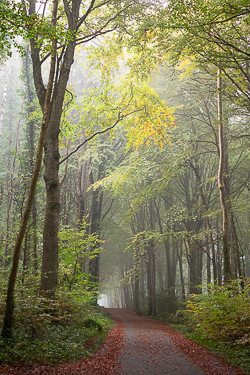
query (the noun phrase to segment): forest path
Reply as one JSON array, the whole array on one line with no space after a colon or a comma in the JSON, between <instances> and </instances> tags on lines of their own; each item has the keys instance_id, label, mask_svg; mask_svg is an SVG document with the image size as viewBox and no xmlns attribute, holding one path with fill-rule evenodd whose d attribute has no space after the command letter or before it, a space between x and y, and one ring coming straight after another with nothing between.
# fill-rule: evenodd
<instances>
[{"instance_id":1,"label":"forest path","mask_svg":"<svg viewBox=\"0 0 250 375\"><path fill-rule=\"evenodd\" d=\"M30 366L23 365L17 366L12 366L0 365L0 374L11 375L131 375L135 374L152 375L206 375L247 375L241 370L235 369L220 358L212 354L207 350L186 338L163 322L146 318L135 314L135 313L126 309L106 309L105 307L104 311L108 313L114 318L115 326L108 334L104 343L93 356L81 361L74 363L64 363L54 367L39 364Z\"/></svg>"},{"instance_id":2,"label":"forest path","mask_svg":"<svg viewBox=\"0 0 250 375\"><path fill-rule=\"evenodd\" d=\"M125 345L118 359L118 366L122 375L142 374L145 375L165 374L186 375L201 375L206 374L196 366L194 363L190 361L186 355L176 348L172 341L160 328L155 321L145 318L125 309L104 309L114 317L119 319L124 323L125 329Z\"/></svg>"}]
</instances>

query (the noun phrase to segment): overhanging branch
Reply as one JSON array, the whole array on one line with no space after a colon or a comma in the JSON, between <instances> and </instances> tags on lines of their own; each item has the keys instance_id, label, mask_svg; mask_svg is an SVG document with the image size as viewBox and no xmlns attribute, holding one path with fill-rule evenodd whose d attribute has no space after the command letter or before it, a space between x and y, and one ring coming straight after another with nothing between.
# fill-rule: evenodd
<instances>
[{"instance_id":1,"label":"overhanging branch","mask_svg":"<svg viewBox=\"0 0 250 375\"><path fill-rule=\"evenodd\" d=\"M81 143L73 150L59 162L59 166L71 156L77 152L81 147L96 136L99 135L103 134L112 129L120 122L125 118L130 115L134 113L139 112L145 109L145 106L142 107L142 108L132 111L125 115L121 115L122 110L118 115L118 119L117 119L114 124L107 128L96 132L91 135L91 136L87 138Z\"/></svg>"}]
</instances>

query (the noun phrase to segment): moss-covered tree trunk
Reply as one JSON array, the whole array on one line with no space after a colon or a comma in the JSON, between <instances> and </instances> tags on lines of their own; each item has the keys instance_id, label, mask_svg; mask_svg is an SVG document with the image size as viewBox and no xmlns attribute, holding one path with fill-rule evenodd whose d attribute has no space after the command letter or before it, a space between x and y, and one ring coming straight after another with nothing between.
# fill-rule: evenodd
<instances>
[{"instance_id":1,"label":"moss-covered tree trunk","mask_svg":"<svg viewBox=\"0 0 250 375\"><path fill-rule=\"evenodd\" d=\"M68 8L68 18L70 18L70 29L72 32L72 37L68 42L60 57L60 63L57 64L56 78L54 83L51 108L46 135L44 143L44 158L45 168L44 177L46 188L46 204L44 225L43 234L43 251L41 277L41 290L43 294L49 297L54 295L55 289L57 282L58 254L58 237L60 218L60 194L59 171L59 143L58 138L60 130L60 123L65 93L71 67L73 63L76 41L74 32L77 28L77 24L79 13L80 3L73 1L71 12ZM31 49L33 68L33 74L36 91L41 107L43 107L45 88L42 75L42 62L39 51L39 48L35 40L31 40Z\"/></svg>"},{"instance_id":2,"label":"moss-covered tree trunk","mask_svg":"<svg viewBox=\"0 0 250 375\"><path fill-rule=\"evenodd\" d=\"M5 314L2 332L2 336L6 338L12 336L13 317L14 305L14 292L21 249L22 244L31 210L36 188L36 186L39 175L42 159L44 139L46 133L46 129L49 117L50 107L50 102L55 72L56 60L56 41L52 41L52 48L50 70L48 84L45 97L43 109L43 117L37 151L36 160L32 177L29 191L24 212L15 244L11 270L9 278L7 294ZM54 0L53 4L52 19L52 25L56 25L56 18L58 2Z\"/></svg>"}]
</instances>

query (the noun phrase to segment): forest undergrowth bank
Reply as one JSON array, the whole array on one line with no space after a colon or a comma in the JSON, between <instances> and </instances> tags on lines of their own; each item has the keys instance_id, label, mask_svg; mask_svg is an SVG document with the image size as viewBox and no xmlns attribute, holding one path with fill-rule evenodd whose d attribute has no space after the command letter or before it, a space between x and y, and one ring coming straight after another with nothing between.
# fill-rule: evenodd
<instances>
[{"instance_id":1,"label":"forest undergrowth bank","mask_svg":"<svg viewBox=\"0 0 250 375\"><path fill-rule=\"evenodd\" d=\"M209 350L214 354L221 357L233 366L240 368L250 374L250 314L249 316L250 307L249 284L242 290L239 280L232 283L224 286L209 286L207 294L191 295L187 302L179 303L179 309L176 314L161 311L158 318L168 323L173 328L189 339Z\"/></svg>"},{"instance_id":2,"label":"forest undergrowth bank","mask_svg":"<svg viewBox=\"0 0 250 375\"><path fill-rule=\"evenodd\" d=\"M6 365L32 365L37 364L56 365L61 363L72 362L91 356L104 341L108 332L113 326L112 319L95 304L95 300L94 293L82 288L73 288L68 291L59 286L55 299L46 299L39 295L38 278L31 275L26 275L24 283L19 281L15 301L15 309L13 330L11 338L7 339L0 337L0 363ZM1 294L0 301L0 320L2 324L4 314L5 302Z\"/></svg>"}]
</instances>

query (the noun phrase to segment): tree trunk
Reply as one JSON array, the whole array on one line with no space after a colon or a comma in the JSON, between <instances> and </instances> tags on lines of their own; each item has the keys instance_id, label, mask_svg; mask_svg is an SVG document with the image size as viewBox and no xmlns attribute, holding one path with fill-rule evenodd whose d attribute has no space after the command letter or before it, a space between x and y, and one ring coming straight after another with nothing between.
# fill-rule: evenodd
<instances>
[{"instance_id":1,"label":"tree trunk","mask_svg":"<svg viewBox=\"0 0 250 375\"><path fill-rule=\"evenodd\" d=\"M218 285L222 285L222 264L221 247L221 243L219 239L220 237L219 222L218 218L216 223L217 239L217 257L218 281Z\"/></svg>"},{"instance_id":2,"label":"tree trunk","mask_svg":"<svg viewBox=\"0 0 250 375\"><path fill-rule=\"evenodd\" d=\"M229 172L228 149L228 145L227 138L225 135L224 139L225 155L224 162L225 176L224 180L225 184L225 194L227 202L227 206L229 215L229 221L231 225L230 231L231 243L231 252L233 271L233 276L236 280L238 278L236 277L242 278L242 270L239 253L238 242L237 234L234 219L234 214L232 206L229 179Z\"/></svg>"},{"instance_id":3,"label":"tree trunk","mask_svg":"<svg viewBox=\"0 0 250 375\"><path fill-rule=\"evenodd\" d=\"M25 77L25 82L27 86L27 104L28 104L27 108L29 121L28 124L28 132L27 136L28 140L28 146L30 155L29 156L29 166L30 174L32 175L34 167L35 147L35 121L31 118L33 113L35 109L34 100L34 94L33 92L34 88L32 85L29 68L30 67L31 57L29 46L27 44L26 50L26 54L24 58L23 65ZM34 196L32 207L32 224L31 226L33 230L32 233L32 249L33 267L36 275L38 271L37 254L37 219L36 200Z\"/></svg>"},{"instance_id":4,"label":"tree trunk","mask_svg":"<svg viewBox=\"0 0 250 375\"><path fill-rule=\"evenodd\" d=\"M140 281L139 275L135 275L134 288L134 306L135 312L139 312L140 310L139 293L139 279Z\"/></svg>"},{"instance_id":5,"label":"tree trunk","mask_svg":"<svg viewBox=\"0 0 250 375\"><path fill-rule=\"evenodd\" d=\"M217 268L214 243L213 239L211 223L207 214L208 208L208 204L207 204L203 190L201 178L199 171L199 167L196 165L195 167L191 162L190 164L192 168L195 173L199 183L199 191L202 202L204 221L204 226L207 231L210 233L205 235L205 242L207 258L207 283L211 283L211 272L210 268L211 266L210 253L209 242L210 240L210 244L212 251L212 255L213 273L214 283L217 283Z\"/></svg>"},{"instance_id":6,"label":"tree trunk","mask_svg":"<svg viewBox=\"0 0 250 375\"><path fill-rule=\"evenodd\" d=\"M73 62L75 47L75 37L74 40L68 42L60 72L59 81L55 83L52 101L52 107L44 144L44 158L45 170L44 177L46 188L46 202L45 217L43 233L43 251L40 289L43 294L49 297L53 296L55 292L55 288L57 284L58 256L58 247L59 245L58 236L60 220L60 193L59 170L59 142L58 137L60 129L60 122L65 92L71 67ZM77 11L74 15L76 20L78 19ZM35 56L33 56L33 66L35 61ZM34 47L33 45L33 51L35 55Z\"/></svg>"},{"instance_id":7,"label":"tree trunk","mask_svg":"<svg viewBox=\"0 0 250 375\"><path fill-rule=\"evenodd\" d=\"M228 213L226 205L226 198L224 176L224 151L223 130L222 107L221 79L221 72L218 68L217 77L217 81L218 103L218 124L219 146L219 153L220 151L218 174L218 184L220 192L220 200L222 212L223 219L222 240L223 265L224 271L224 281L227 282L231 279L231 272L230 259L228 239Z\"/></svg>"},{"instance_id":8,"label":"tree trunk","mask_svg":"<svg viewBox=\"0 0 250 375\"><path fill-rule=\"evenodd\" d=\"M146 247L147 259L147 264L146 262L147 270L147 278L148 298L148 315L151 316L155 316L156 314L155 288L155 246L153 240L151 240ZM149 202L149 211L148 215L149 221L149 227L151 231L155 231L155 222L154 215L153 206L156 206L155 201L152 200L154 199L150 199Z\"/></svg>"},{"instance_id":9,"label":"tree trunk","mask_svg":"<svg viewBox=\"0 0 250 375\"><path fill-rule=\"evenodd\" d=\"M6 338L12 336L13 317L14 305L14 291L16 280L21 248L22 243L26 230L29 217L32 207L33 200L35 193L36 185L39 175L42 159L43 147L47 124L49 118L50 102L55 72L56 58L56 41L52 41L52 49L49 78L43 110L43 117L37 151L35 166L30 185L29 193L27 199L25 208L20 227L16 240L14 250L11 270L8 285L6 305L5 314L2 332L2 336ZM54 0L52 15L52 25L55 25L58 4L57 0Z\"/></svg>"},{"instance_id":10,"label":"tree trunk","mask_svg":"<svg viewBox=\"0 0 250 375\"><path fill-rule=\"evenodd\" d=\"M80 2L74 0L71 5L72 10L66 7L65 11L68 19L69 29L72 34L72 38L67 43L59 57L53 90L51 109L48 124L44 145L44 158L45 168L44 177L46 188L46 202L45 217L43 233L43 251L41 277L41 283L40 287L43 294L49 296L53 296L57 282L58 254L58 237L60 217L60 186L58 173L59 167L59 156L58 139L60 122L65 94L70 71L73 62L76 43L76 38L75 33L77 29L77 23L79 18ZM42 71L42 64L39 47L34 39L30 39L33 68L33 74L36 91L40 105L43 109L46 90L43 82ZM30 13L35 12L34 7L31 6Z\"/></svg>"},{"instance_id":11,"label":"tree trunk","mask_svg":"<svg viewBox=\"0 0 250 375\"><path fill-rule=\"evenodd\" d=\"M165 242L165 251L166 255L167 271L166 277L167 281L167 292L169 297L175 298L175 294L176 274L177 254L178 253L174 250L177 245L173 238L172 238ZM172 243L172 246L170 246L170 243Z\"/></svg>"},{"instance_id":12,"label":"tree trunk","mask_svg":"<svg viewBox=\"0 0 250 375\"><path fill-rule=\"evenodd\" d=\"M147 278L148 298L148 316L155 316L156 314L155 293L155 254L154 245L150 243L147 247L147 264L146 262L147 270Z\"/></svg>"},{"instance_id":13,"label":"tree trunk","mask_svg":"<svg viewBox=\"0 0 250 375\"><path fill-rule=\"evenodd\" d=\"M179 263L180 278L181 284L181 301L184 301L185 299L185 284L183 272L183 266L182 257L183 253L182 244L180 241L179 244L180 245L177 249L177 255Z\"/></svg>"},{"instance_id":14,"label":"tree trunk","mask_svg":"<svg viewBox=\"0 0 250 375\"><path fill-rule=\"evenodd\" d=\"M91 234L96 234L99 238L101 227L101 215L102 211L103 193L101 188L96 188L92 193L91 219L90 230ZM89 272L91 276L91 281L99 283L99 275L100 257L99 253L94 257L89 260ZM99 165L97 181L101 180L104 176L104 165L102 161ZM92 170L89 176L91 184L94 184L94 180Z\"/></svg>"}]
</instances>

